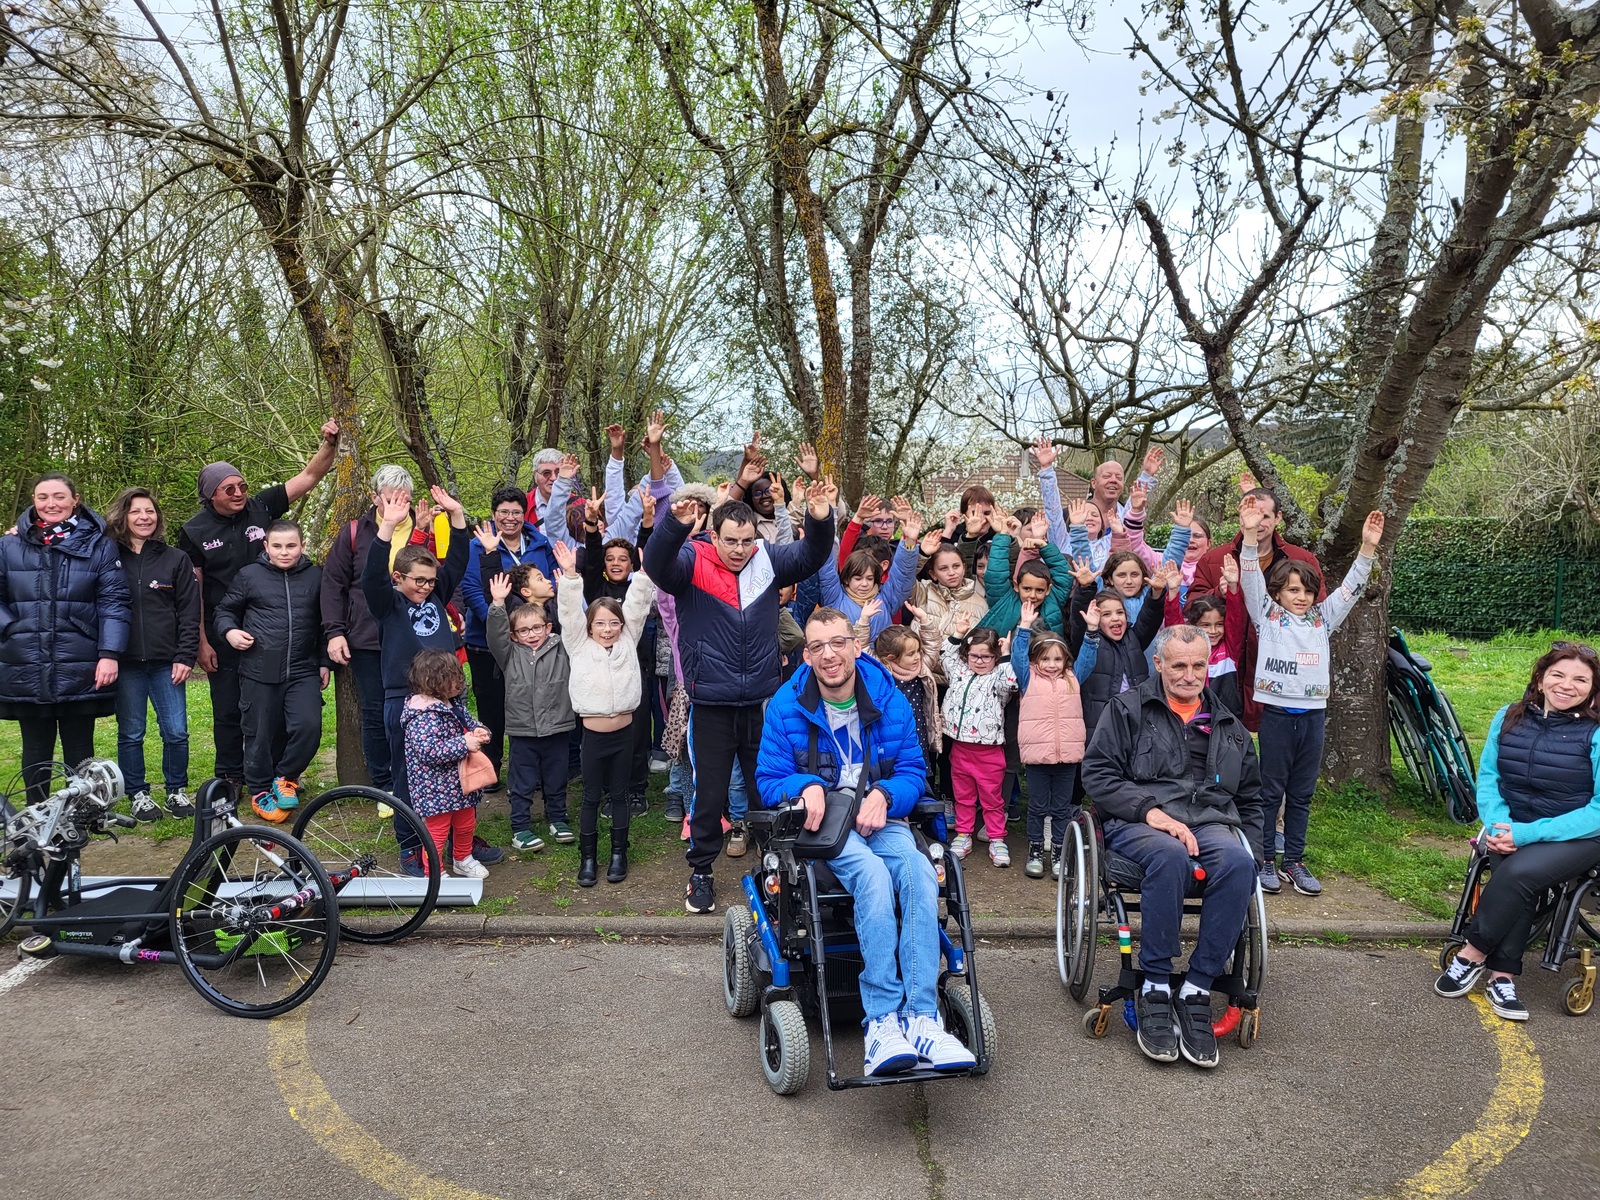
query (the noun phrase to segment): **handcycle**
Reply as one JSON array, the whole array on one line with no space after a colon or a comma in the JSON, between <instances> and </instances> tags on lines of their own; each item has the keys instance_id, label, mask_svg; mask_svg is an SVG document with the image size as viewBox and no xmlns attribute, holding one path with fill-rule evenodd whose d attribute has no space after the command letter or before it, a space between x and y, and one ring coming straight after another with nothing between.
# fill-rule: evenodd
<instances>
[{"instance_id":1,"label":"handcycle","mask_svg":"<svg viewBox=\"0 0 1600 1200\"><path fill-rule=\"evenodd\" d=\"M1560 973L1567 962L1577 959L1580 973L1568 983L1563 995L1563 1009L1570 1015L1583 1015L1593 1007L1597 972L1600 968L1595 960L1594 945L1579 947L1573 945L1579 932L1592 943L1600 946L1600 929L1596 928L1594 913L1584 911L1584 900L1600 899L1600 867L1596 867L1560 884L1547 888L1536 903L1531 943L1543 940L1546 946L1539 965L1550 972ZM1466 934L1486 882L1485 875L1494 873L1491 853L1481 848L1483 833L1472 840L1473 853L1447 941L1439 957L1439 970L1444 971L1466 940Z\"/></svg>"},{"instance_id":2,"label":"handcycle","mask_svg":"<svg viewBox=\"0 0 1600 1200\"><path fill-rule=\"evenodd\" d=\"M21 807L0 795L0 935L16 924L34 932L18 946L21 953L37 957L64 955L133 963L178 964L193 987L211 1004L234 1015L265 1019L303 1003L327 977L343 931L359 941L392 940L426 919L427 887L421 889L422 900L403 907L383 902L383 864L348 838L339 846L326 831L342 827L335 817L348 801L342 798L308 806L297 826L310 831L336 865L331 872L305 841L284 830L242 824L236 817L237 797L225 781L210 779L198 789L191 847L171 876L85 878L79 860L91 838L135 825L132 818L112 810L123 794L123 779L114 761L90 760L76 768L57 768L46 799ZM390 821L421 823L411 811L389 797ZM431 895L437 897L438 855L428 839L422 846L429 854ZM360 905L345 925L339 902Z\"/></svg>"},{"instance_id":3,"label":"handcycle","mask_svg":"<svg viewBox=\"0 0 1600 1200\"><path fill-rule=\"evenodd\" d=\"M1106 849L1100 824L1089 806L1084 806L1069 825L1061 856L1056 913L1057 968L1063 985L1075 1001L1082 1001L1092 980L1101 918L1116 927L1120 958L1117 984L1099 989L1096 1002L1083 1014L1083 1028L1088 1036L1099 1039L1107 1034L1111 1014L1120 1003L1124 1020L1131 1030L1137 1027L1134 998L1144 980L1134 956L1129 914L1140 912L1141 864ZM1227 1006L1212 1024L1216 1037L1235 1036L1242 1049L1252 1046L1260 1029L1260 996L1267 959L1265 897L1257 881L1247 909L1246 923L1233 953L1229 970L1213 982L1212 993L1227 997ZM1205 884L1197 877L1186 890L1183 915L1198 916ZM1180 972L1173 977L1175 987L1181 980Z\"/></svg>"},{"instance_id":4,"label":"handcycle","mask_svg":"<svg viewBox=\"0 0 1600 1200\"><path fill-rule=\"evenodd\" d=\"M784 1096L801 1091L811 1070L807 1014L820 1020L830 1091L987 1074L996 1042L995 1020L977 985L970 914L959 860L946 853L943 804L927 799L914 806L910 819L919 844L934 866L944 913L938 924L943 966L936 989L945 1027L975 1054L976 1066L953 1072L922 1068L894 1075L845 1077L836 1068L833 1034L835 1017L861 1018L859 979L863 963L854 928L852 900L825 862L797 857L794 847L806 819L803 805L751 810L746 819L756 845L755 867L741 879L745 903L727 907L724 924L724 998L730 1015L741 1018L760 1013L759 1049L762 1070L773 1091ZM946 930L954 923L959 945Z\"/></svg>"},{"instance_id":5,"label":"handcycle","mask_svg":"<svg viewBox=\"0 0 1600 1200\"><path fill-rule=\"evenodd\" d=\"M1432 662L1411 650L1397 627L1390 634L1385 670L1386 700L1390 729L1408 771L1429 796L1443 805L1449 818L1467 825L1477 819L1475 771L1470 746L1452 704L1432 679Z\"/></svg>"}]
</instances>

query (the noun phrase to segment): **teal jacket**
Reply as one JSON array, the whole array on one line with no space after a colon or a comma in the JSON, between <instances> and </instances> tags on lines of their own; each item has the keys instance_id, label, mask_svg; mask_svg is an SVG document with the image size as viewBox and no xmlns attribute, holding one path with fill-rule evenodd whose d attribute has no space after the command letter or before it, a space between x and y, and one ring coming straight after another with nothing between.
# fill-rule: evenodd
<instances>
[{"instance_id":1,"label":"teal jacket","mask_svg":"<svg viewBox=\"0 0 1600 1200\"><path fill-rule=\"evenodd\" d=\"M1002 635L1009 635L1019 623L1021 612L1021 601L1012 583L1012 537L999 533L992 541L983 584L990 609L976 626L992 628ZM1041 551L1041 561L1050 573L1052 585L1039 618L1051 631L1064 634L1067 606L1073 582L1068 561L1056 546L1047 542Z\"/></svg>"},{"instance_id":2,"label":"teal jacket","mask_svg":"<svg viewBox=\"0 0 1600 1200\"><path fill-rule=\"evenodd\" d=\"M1480 821L1489 829L1498 824L1509 825L1515 845L1521 846L1539 842L1555 842L1600 837L1600 737L1592 737L1590 745L1590 757L1594 780L1594 797L1588 805L1560 815L1524 822L1512 821L1508 803L1501 793L1498 762L1501 728L1507 709L1503 707L1492 720L1480 758L1477 779L1477 802Z\"/></svg>"}]
</instances>

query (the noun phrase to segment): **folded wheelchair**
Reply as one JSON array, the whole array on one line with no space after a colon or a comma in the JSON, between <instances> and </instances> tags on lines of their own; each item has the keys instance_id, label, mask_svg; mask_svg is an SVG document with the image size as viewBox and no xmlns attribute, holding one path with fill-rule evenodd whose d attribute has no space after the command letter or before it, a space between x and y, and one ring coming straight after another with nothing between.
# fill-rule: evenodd
<instances>
[{"instance_id":1,"label":"folded wheelchair","mask_svg":"<svg viewBox=\"0 0 1600 1200\"><path fill-rule=\"evenodd\" d=\"M1539 965L1550 972L1560 973L1567 962L1577 959L1581 973L1569 982L1563 997L1564 1011L1573 1016L1586 1014L1593 1006L1597 968L1593 946L1574 946L1579 934L1596 944L1600 944L1600 931L1595 927L1600 921L1600 866L1546 890L1536 903L1533 931L1529 944L1543 940L1546 946ZM1449 936L1438 960L1442 972L1466 941L1466 933L1475 912L1481 892L1493 870L1493 855L1480 847L1482 835L1472 840L1474 849Z\"/></svg>"},{"instance_id":2,"label":"folded wheelchair","mask_svg":"<svg viewBox=\"0 0 1600 1200\"><path fill-rule=\"evenodd\" d=\"M773 1091L786 1096L801 1091L810 1073L809 1014L820 1023L830 1091L987 1074L996 1038L994 1018L976 983L970 913L959 861L946 852L944 806L926 799L915 807L909 819L919 844L933 865L939 886L939 936L943 964L937 989L944 1026L973 1052L977 1065L962 1071L937 1071L927 1067L889 1076L841 1076L836 1064L834 1031L837 1021L861 1022L863 1015L858 982L864 964L854 928L852 900L825 862L798 857L794 844L806 820L803 805L750 811L746 821L755 844L754 867L741 880L746 904L728 906L724 924L724 994L729 1015L743 1018L760 1012L759 1047L762 1070Z\"/></svg>"},{"instance_id":3,"label":"folded wheelchair","mask_svg":"<svg viewBox=\"0 0 1600 1200\"><path fill-rule=\"evenodd\" d=\"M1092 981L1101 920L1116 928L1120 954L1120 968L1116 985L1100 987L1097 1000L1082 1017L1086 1035L1099 1039L1107 1033L1112 1012L1120 1003L1124 1020L1131 1030L1137 1027L1134 998L1143 985L1143 973L1136 966L1129 914L1139 912L1143 869L1139 863L1106 848L1103 832L1090 806L1083 807L1069 826L1062 847L1056 914L1056 938L1059 976L1074 1000L1082 1001ZM1259 999L1267 958L1265 899L1258 882L1247 910L1247 920L1226 972L1214 981L1211 994L1227 997L1227 1007L1212 1025L1217 1037L1236 1036L1239 1045L1247 1049L1256 1039L1260 1026ZM1200 916L1204 879L1191 879L1185 893L1183 916ZM1173 973L1173 989L1181 986L1182 972Z\"/></svg>"}]
</instances>

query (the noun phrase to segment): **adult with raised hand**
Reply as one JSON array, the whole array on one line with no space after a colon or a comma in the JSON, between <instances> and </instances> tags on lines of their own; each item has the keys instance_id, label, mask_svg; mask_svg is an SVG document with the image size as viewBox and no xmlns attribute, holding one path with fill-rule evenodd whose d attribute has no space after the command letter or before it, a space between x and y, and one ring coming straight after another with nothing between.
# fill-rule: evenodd
<instances>
[{"instance_id":1,"label":"adult with raised hand","mask_svg":"<svg viewBox=\"0 0 1600 1200\"><path fill-rule=\"evenodd\" d=\"M1284 540L1280 533L1281 511L1275 496L1264 488L1254 488L1244 493L1240 500L1254 499L1260 516L1254 539L1259 568L1264 578L1278 560L1285 559L1306 563L1315 570L1319 579L1325 579L1319 562L1312 552ZM1222 593L1224 560L1231 556L1236 562L1241 560L1246 535L1242 531L1231 540L1214 546L1196 561L1185 599ZM1245 632L1242 656L1238 664L1244 723L1253 733L1259 730L1262 712L1254 695L1259 639L1254 623L1248 622ZM1325 586L1318 587L1315 600L1320 603L1327 595ZM1242 599L1236 595L1228 602L1237 604Z\"/></svg>"},{"instance_id":2,"label":"adult with raised hand","mask_svg":"<svg viewBox=\"0 0 1600 1200\"><path fill-rule=\"evenodd\" d=\"M695 795L690 814L689 867L685 906L692 913L711 912L716 908L712 868L721 851L732 766L737 758L746 780L754 779L764 704L783 680L777 639L780 591L820 571L833 547L832 501L838 497L832 480L810 491L804 539L788 546L766 545L756 537L754 512L740 500L723 502L710 515L711 538L690 540L691 527L699 514L699 501L686 497L673 505L644 547L644 569L657 587L675 599L682 677L690 699L688 738L695 775Z\"/></svg>"},{"instance_id":3,"label":"adult with raised hand","mask_svg":"<svg viewBox=\"0 0 1600 1200\"><path fill-rule=\"evenodd\" d=\"M359 696L361 712L361 746L371 784L385 791L391 790L392 778L389 744L384 723L384 694L381 641L359 580L379 525L379 510L388 497L400 496L409 507L412 503L416 484L408 470L396 464L388 464L375 471L370 484L372 505L358 518L348 523L331 541L322 569L321 618L329 640L325 651L336 667L348 667ZM434 510L425 499L411 507L392 532L391 561L403 546L413 544L428 546L434 535ZM440 531L448 530L447 523L440 523ZM442 533L448 550L448 532Z\"/></svg>"},{"instance_id":4,"label":"adult with raised hand","mask_svg":"<svg viewBox=\"0 0 1600 1200\"><path fill-rule=\"evenodd\" d=\"M215 774L238 790L244 786L244 739L240 703L240 654L215 632L215 611L243 567L255 561L261 552L268 524L286 514L291 505L313 490L332 468L338 451L340 432L337 422L330 420L321 427L319 449L298 473L283 484L270 486L253 495L241 472L232 464L220 461L207 464L199 472L197 489L202 507L181 529L177 546L191 558L201 584L203 615L199 665L206 673L212 706L213 735L216 749Z\"/></svg>"},{"instance_id":5,"label":"adult with raised hand","mask_svg":"<svg viewBox=\"0 0 1600 1200\"><path fill-rule=\"evenodd\" d=\"M15 530L0 537L0 718L20 723L22 767L29 805L47 798L58 733L65 761L72 767L93 755L94 720L117 711L119 658L128 648L132 616L129 586L103 519L85 504L67 475L49 472L34 482L30 505L20 517Z\"/></svg>"},{"instance_id":6,"label":"adult with raised hand","mask_svg":"<svg viewBox=\"0 0 1600 1200\"><path fill-rule=\"evenodd\" d=\"M569 506L579 472L579 461L576 455L569 453L559 458L552 501L539 525L542 534L551 545L562 544L575 551L581 547L581 539L569 519ZM579 508L585 507L581 493L578 499Z\"/></svg>"},{"instance_id":7,"label":"adult with raised hand","mask_svg":"<svg viewBox=\"0 0 1600 1200\"><path fill-rule=\"evenodd\" d=\"M548 540L531 522L526 521L521 491L513 486L496 489L491 498L491 521L485 522L470 543L468 565L459 583L465 615L464 639L478 718L490 731L490 738L482 748L499 775L503 759L505 724L505 678L488 647L487 630L489 599L484 590L480 566L483 553L498 551L501 571L507 572L525 562L536 566L548 577L553 577L557 565ZM500 790L499 781L488 790Z\"/></svg>"},{"instance_id":8,"label":"adult with raised hand","mask_svg":"<svg viewBox=\"0 0 1600 1200\"><path fill-rule=\"evenodd\" d=\"M526 506L525 519L553 538L546 523L552 501L559 500L559 506L564 514L566 502L565 489L559 486L560 469L565 456L559 449L547 447L538 451L533 458L531 488L526 493Z\"/></svg>"},{"instance_id":9,"label":"adult with raised hand","mask_svg":"<svg viewBox=\"0 0 1600 1200\"><path fill-rule=\"evenodd\" d=\"M1184 1057L1199 1067L1216 1067L1219 1055L1212 1027L1210 987L1227 965L1243 929L1255 882L1260 822L1260 773L1252 742L1239 719L1220 704L1207 685L1210 644L1203 630L1182 624L1163 629L1155 640L1155 675L1111 700L1091 733L1082 766L1083 784L1103 822L1106 849L1136 862L1143 870L1139 964L1145 979L1136 999L1138 1045L1145 1056L1162 1063ZM1205 872L1200 926L1181 990L1174 996L1170 977L1179 951L1183 902L1196 858Z\"/></svg>"},{"instance_id":10,"label":"adult with raised hand","mask_svg":"<svg viewBox=\"0 0 1600 1200\"><path fill-rule=\"evenodd\" d=\"M395 491L379 497L377 528L362 571L361 584L371 615L379 629L386 734L390 745L392 793L404 800L408 799L402 718L409 690L408 675L412 661L424 648L455 652L456 645L447 610L448 599L458 585L470 556L466 517L461 504L437 485L430 490L436 504L447 516L452 531L443 563L426 545L411 543L390 554L397 529L412 516L408 497ZM403 845L403 866L410 874L422 874L416 845ZM406 826L396 826L403 838Z\"/></svg>"},{"instance_id":11,"label":"adult with raised hand","mask_svg":"<svg viewBox=\"0 0 1600 1200\"><path fill-rule=\"evenodd\" d=\"M1435 991L1446 998L1467 995L1487 971L1486 997L1493 1011L1505 1020L1526 1021L1529 1011L1515 993L1523 955L1532 934L1536 905L1547 890L1600 865L1600 656L1587 644L1558 640L1536 661L1522 699L1498 710L1490 725L1478 768L1477 803L1483 827L1479 848L1492 856L1488 883L1482 887L1463 945L1435 982Z\"/></svg>"}]
</instances>

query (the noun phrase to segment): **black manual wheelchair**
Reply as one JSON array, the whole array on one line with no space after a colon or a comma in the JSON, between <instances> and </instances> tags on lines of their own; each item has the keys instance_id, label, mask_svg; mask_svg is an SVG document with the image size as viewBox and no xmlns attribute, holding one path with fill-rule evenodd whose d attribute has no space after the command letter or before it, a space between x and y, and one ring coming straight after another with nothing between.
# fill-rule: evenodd
<instances>
[{"instance_id":1,"label":"black manual wheelchair","mask_svg":"<svg viewBox=\"0 0 1600 1200\"><path fill-rule=\"evenodd\" d=\"M1139 912L1143 869L1140 864L1105 847L1103 831L1091 808L1084 806L1069 826L1062 850L1056 914L1057 955L1060 978L1074 1000L1082 1001L1092 981L1101 920L1116 927L1120 954L1120 968L1116 985L1100 987L1097 1000L1082 1017L1086 1035L1097 1039L1106 1035L1112 1012L1120 1002L1124 1019L1130 1030L1137 1027L1134 998L1144 982L1134 956L1129 914ZM1260 1029L1259 999L1267 958L1265 899L1258 881L1247 910L1247 919L1226 973L1214 981L1211 993L1227 997L1227 1007L1212 1025L1217 1037L1236 1036L1240 1047L1252 1046ZM1199 916L1204 879L1193 878L1185 892L1184 916ZM1173 974L1174 987L1181 985L1181 973Z\"/></svg>"},{"instance_id":2,"label":"black manual wheelchair","mask_svg":"<svg viewBox=\"0 0 1600 1200\"><path fill-rule=\"evenodd\" d=\"M1550 972L1560 973L1568 961L1578 960L1580 973L1569 982L1563 997L1564 1011L1573 1016L1586 1014L1593 1006L1597 968L1593 945L1575 947L1579 933L1593 944L1600 944L1595 907L1600 903L1600 866L1589 870L1561 884L1547 889L1537 902L1531 942L1543 940L1546 946L1539 965ZM1472 840L1474 850L1448 938L1438 960L1442 972L1463 944L1488 875L1493 873L1493 856L1481 847L1482 833ZM1590 901L1590 911L1584 908L1585 901Z\"/></svg>"},{"instance_id":3,"label":"black manual wheelchair","mask_svg":"<svg viewBox=\"0 0 1600 1200\"><path fill-rule=\"evenodd\" d=\"M740 880L746 904L727 907L724 924L724 995L730 1016L745 1017L760 1013L759 1049L762 1069L770 1086L781 1096L799 1092L811 1070L807 1014L819 1019L826 1059L828 1088L836 1090L987 1074L997 1037L993 1015L976 982L970 913L959 861L946 852L944 806L926 799L914 808L910 820L918 843L932 862L940 888L939 940L944 964L936 987L945 1027L974 1053L977 1065L959 1072L921 1068L890 1076L841 1076L836 1066L833 1032L836 1019L859 1021L863 1017L858 982L864 964L854 929L852 900L825 862L796 857L794 844L806 818L803 806L750 810L746 821L755 843L755 867Z\"/></svg>"}]
</instances>

